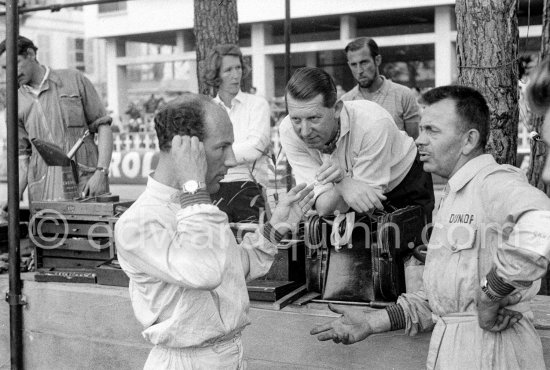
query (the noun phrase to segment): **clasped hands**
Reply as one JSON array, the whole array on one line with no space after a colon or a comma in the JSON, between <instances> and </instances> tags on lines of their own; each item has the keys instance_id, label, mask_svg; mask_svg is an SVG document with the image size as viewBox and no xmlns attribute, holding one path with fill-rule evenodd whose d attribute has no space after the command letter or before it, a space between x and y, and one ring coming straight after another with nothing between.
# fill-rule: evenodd
<instances>
[{"instance_id":1,"label":"clasped hands","mask_svg":"<svg viewBox=\"0 0 550 370\"><path fill-rule=\"evenodd\" d=\"M346 175L345 171L336 163L330 161L324 163L317 172L316 177L317 182L323 185L329 183L334 183L336 189L347 205L356 211L362 213L370 212L376 208L383 209L382 201L386 200L386 196L384 196L380 190L364 182L352 178Z\"/></svg>"},{"instance_id":2,"label":"clasped hands","mask_svg":"<svg viewBox=\"0 0 550 370\"><path fill-rule=\"evenodd\" d=\"M476 304L477 305L478 321L481 328L493 332L499 332L508 329L517 323L523 317L522 313L505 308L516 304L521 300L521 294L517 293L507 296L496 302L489 299L484 292L480 291L478 297Z\"/></svg>"}]
</instances>

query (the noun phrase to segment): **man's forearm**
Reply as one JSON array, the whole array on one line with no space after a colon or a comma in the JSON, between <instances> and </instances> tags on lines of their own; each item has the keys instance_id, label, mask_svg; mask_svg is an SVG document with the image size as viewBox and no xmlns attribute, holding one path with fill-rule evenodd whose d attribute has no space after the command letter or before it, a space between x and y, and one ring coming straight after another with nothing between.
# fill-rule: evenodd
<instances>
[{"instance_id":1,"label":"man's forearm","mask_svg":"<svg viewBox=\"0 0 550 370\"><path fill-rule=\"evenodd\" d=\"M112 153L113 147L113 143L112 130L110 125L100 125L98 129L98 167L108 168L110 164L111 160Z\"/></svg>"},{"instance_id":2,"label":"man's forearm","mask_svg":"<svg viewBox=\"0 0 550 370\"><path fill-rule=\"evenodd\" d=\"M372 331L372 334L387 332L393 330L397 330L405 327L396 327L392 321L392 317L388 310L379 310L367 314L367 319ZM393 306L398 306L402 313L403 309L398 305Z\"/></svg>"},{"instance_id":3,"label":"man's forearm","mask_svg":"<svg viewBox=\"0 0 550 370\"><path fill-rule=\"evenodd\" d=\"M334 187L319 195L315 203L315 208L320 215L324 216L333 214L337 210L340 212L347 212L350 208L338 191L335 186Z\"/></svg>"},{"instance_id":4,"label":"man's forearm","mask_svg":"<svg viewBox=\"0 0 550 370\"><path fill-rule=\"evenodd\" d=\"M26 156L20 156L19 159L19 198L22 199L23 195L28 183L28 176L29 156L25 155Z\"/></svg>"}]
</instances>

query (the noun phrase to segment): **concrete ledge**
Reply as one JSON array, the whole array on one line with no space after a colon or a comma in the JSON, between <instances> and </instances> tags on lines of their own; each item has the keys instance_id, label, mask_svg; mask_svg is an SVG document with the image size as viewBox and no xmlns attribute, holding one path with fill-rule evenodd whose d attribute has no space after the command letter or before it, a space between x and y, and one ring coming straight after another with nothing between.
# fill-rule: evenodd
<instances>
[{"instance_id":1,"label":"concrete ledge","mask_svg":"<svg viewBox=\"0 0 550 370\"><path fill-rule=\"evenodd\" d=\"M85 284L35 283L32 274L24 274L24 293L29 303L24 310L24 347L25 369L141 369L151 347L141 336L141 327L135 319L126 288L110 287ZM402 331L378 335L352 346L335 345L331 342L319 342L309 334L310 329L320 323L327 322L333 314L324 305L314 304L303 307L290 306L280 311L272 311L269 304L254 302L250 312L252 325L245 329L243 336L244 347L249 369L357 369L366 367L380 369L424 369L430 333L412 337L405 336ZM0 369L9 369L9 305L0 303ZM537 297L535 314L542 319L550 317L549 307L550 297ZM545 361L550 365L550 330L539 330L545 351ZM0 294L8 290L8 275L0 275Z\"/></svg>"}]
</instances>

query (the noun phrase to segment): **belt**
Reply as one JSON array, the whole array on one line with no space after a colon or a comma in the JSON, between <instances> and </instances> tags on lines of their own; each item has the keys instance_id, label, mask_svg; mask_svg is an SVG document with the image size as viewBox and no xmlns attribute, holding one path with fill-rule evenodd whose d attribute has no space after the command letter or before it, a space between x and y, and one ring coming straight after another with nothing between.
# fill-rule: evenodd
<instances>
[{"instance_id":1,"label":"belt","mask_svg":"<svg viewBox=\"0 0 550 370\"><path fill-rule=\"evenodd\" d=\"M232 331L220 337L217 337L209 340L205 342L203 346L209 346L222 344L228 342L233 342L239 339L240 339L242 330L240 328Z\"/></svg>"},{"instance_id":2,"label":"belt","mask_svg":"<svg viewBox=\"0 0 550 370\"><path fill-rule=\"evenodd\" d=\"M478 317L477 312L462 312L458 313L452 313L440 316L432 313L432 319L436 324L433 330L430 345L427 361L427 369L434 369L436 365L441 346L448 326L465 324L474 322L478 324ZM506 308L525 314L531 311L530 306L527 302L520 302L517 304Z\"/></svg>"},{"instance_id":3,"label":"belt","mask_svg":"<svg viewBox=\"0 0 550 370\"><path fill-rule=\"evenodd\" d=\"M199 354L205 351L213 351L217 352L219 348L222 348L227 345L238 342L241 338L241 329L237 329L223 336L214 338L204 342L200 346L184 347L170 347L163 345L156 344L155 347L157 350L166 351L177 352L181 354Z\"/></svg>"}]
</instances>

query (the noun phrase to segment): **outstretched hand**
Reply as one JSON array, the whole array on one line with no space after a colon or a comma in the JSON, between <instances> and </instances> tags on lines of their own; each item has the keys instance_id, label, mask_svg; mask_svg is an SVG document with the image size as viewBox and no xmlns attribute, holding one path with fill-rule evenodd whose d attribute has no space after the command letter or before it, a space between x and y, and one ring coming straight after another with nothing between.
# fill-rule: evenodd
<instances>
[{"instance_id":1,"label":"outstretched hand","mask_svg":"<svg viewBox=\"0 0 550 370\"><path fill-rule=\"evenodd\" d=\"M325 324L316 327L310 331L310 335L317 335L317 340L322 341L333 340L334 343L352 344L365 339L373 333L373 331L367 319L366 312L351 309L339 308L329 303L330 310L334 312L343 315L337 319Z\"/></svg>"},{"instance_id":2,"label":"outstretched hand","mask_svg":"<svg viewBox=\"0 0 550 370\"><path fill-rule=\"evenodd\" d=\"M299 222L306 212L310 210L313 204L313 200L314 194L312 185L307 186L303 183L292 188L279 202L271 217L270 222L277 231L284 235L286 232L296 230Z\"/></svg>"},{"instance_id":3,"label":"outstretched hand","mask_svg":"<svg viewBox=\"0 0 550 370\"><path fill-rule=\"evenodd\" d=\"M481 328L493 332L499 332L508 329L517 323L523 316L522 314L516 311L505 308L505 307L517 304L521 299L521 294L519 293L504 297L501 301L496 302L492 301L482 292L481 292L477 301L478 321Z\"/></svg>"}]
</instances>

